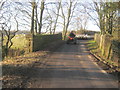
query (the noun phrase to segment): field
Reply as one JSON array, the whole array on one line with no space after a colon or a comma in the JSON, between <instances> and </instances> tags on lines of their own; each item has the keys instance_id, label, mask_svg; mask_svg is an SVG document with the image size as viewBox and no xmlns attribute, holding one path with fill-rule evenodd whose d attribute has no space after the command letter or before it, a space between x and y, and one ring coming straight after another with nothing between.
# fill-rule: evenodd
<instances>
[{"instance_id":1,"label":"field","mask_svg":"<svg viewBox=\"0 0 120 90\"><path fill-rule=\"evenodd\" d=\"M12 40L13 44L11 48L12 49L17 49L24 50L22 49L27 48L27 46L26 46L28 42L26 39L25 35L23 34L18 34L20 35L16 35ZM4 44L5 45L7 37L4 37L3 45Z\"/></svg>"}]
</instances>

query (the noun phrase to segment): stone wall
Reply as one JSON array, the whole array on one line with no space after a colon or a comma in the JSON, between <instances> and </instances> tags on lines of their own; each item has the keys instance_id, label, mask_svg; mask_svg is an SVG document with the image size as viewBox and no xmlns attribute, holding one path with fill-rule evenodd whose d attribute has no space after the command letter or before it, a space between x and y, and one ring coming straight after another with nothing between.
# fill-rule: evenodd
<instances>
[{"instance_id":1,"label":"stone wall","mask_svg":"<svg viewBox=\"0 0 120 90\"><path fill-rule=\"evenodd\" d=\"M41 50L49 45L50 43L55 42L59 40L62 40L62 34L57 34L53 35L37 35L33 36L33 51L36 51Z\"/></svg>"},{"instance_id":2,"label":"stone wall","mask_svg":"<svg viewBox=\"0 0 120 90\"><path fill-rule=\"evenodd\" d=\"M120 59L120 49L119 44L120 46L120 41L115 39L113 39L115 38L109 35L105 35L95 34L94 40L95 40L98 45L100 50L101 50L101 55L105 58L111 60L115 62L118 62Z\"/></svg>"}]
</instances>

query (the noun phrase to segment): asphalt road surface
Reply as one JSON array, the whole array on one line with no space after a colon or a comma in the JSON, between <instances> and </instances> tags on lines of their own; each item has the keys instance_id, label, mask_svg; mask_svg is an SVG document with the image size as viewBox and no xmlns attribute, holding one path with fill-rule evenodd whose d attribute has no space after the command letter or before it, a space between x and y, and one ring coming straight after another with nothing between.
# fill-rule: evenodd
<instances>
[{"instance_id":1,"label":"asphalt road surface","mask_svg":"<svg viewBox=\"0 0 120 90\"><path fill-rule=\"evenodd\" d=\"M35 73L32 74L30 79L27 82L26 87L29 88L118 88L118 85L116 80L112 78L114 77L108 74L103 70L93 61L93 57L90 55L85 46L86 41L84 40L79 40L77 45L69 44L71 45L64 44L66 45L61 46L61 48L56 50L51 56L45 59L47 61L45 65L41 67L39 63L35 67Z\"/></svg>"}]
</instances>

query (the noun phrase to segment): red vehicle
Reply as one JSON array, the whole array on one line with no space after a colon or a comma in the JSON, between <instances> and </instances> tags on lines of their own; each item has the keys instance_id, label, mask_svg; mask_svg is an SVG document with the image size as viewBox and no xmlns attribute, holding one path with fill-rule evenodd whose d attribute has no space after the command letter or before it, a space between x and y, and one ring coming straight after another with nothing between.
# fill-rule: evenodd
<instances>
[{"instance_id":1,"label":"red vehicle","mask_svg":"<svg viewBox=\"0 0 120 90\"><path fill-rule=\"evenodd\" d=\"M77 41L75 37L72 37L68 36L67 44L72 43L77 44Z\"/></svg>"}]
</instances>

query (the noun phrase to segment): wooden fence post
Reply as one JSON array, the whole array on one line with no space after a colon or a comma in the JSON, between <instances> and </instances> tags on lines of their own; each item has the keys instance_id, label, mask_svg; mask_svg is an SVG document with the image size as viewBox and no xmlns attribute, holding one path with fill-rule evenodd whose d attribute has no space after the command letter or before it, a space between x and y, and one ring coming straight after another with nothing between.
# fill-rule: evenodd
<instances>
[{"instance_id":1,"label":"wooden fence post","mask_svg":"<svg viewBox=\"0 0 120 90\"><path fill-rule=\"evenodd\" d=\"M26 53L33 52L33 35L31 34L27 34L26 36L26 40L29 42L25 44L28 44L26 45L27 49L26 51L28 52Z\"/></svg>"}]
</instances>

